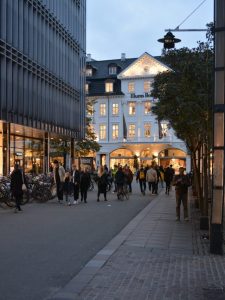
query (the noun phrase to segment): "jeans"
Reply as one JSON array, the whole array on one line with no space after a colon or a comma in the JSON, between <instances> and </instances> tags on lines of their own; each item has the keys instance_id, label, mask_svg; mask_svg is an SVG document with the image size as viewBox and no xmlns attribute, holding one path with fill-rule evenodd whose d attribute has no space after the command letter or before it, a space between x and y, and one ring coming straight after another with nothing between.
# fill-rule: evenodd
<instances>
[{"instance_id":1,"label":"jeans","mask_svg":"<svg viewBox=\"0 0 225 300\"><path fill-rule=\"evenodd\" d=\"M146 181L140 180L139 181L140 189L143 194L146 190Z\"/></svg>"},{"instance_id":2,"label":"jeans","mask_svg":"<svg viewBox=\"0 0 225 300\"><path fill-rule=\"evenodd\" d=\"M153 193L155 193L155 182L148 182L149 191Z\"/></svg>"},{"instance_id":3,"label":"jeans","mask_svg":"<svg viewBox=\"0 0 225 300\"><path fill-rule=\"evenodd\" d=\"M183 193L185 192L177 191L176 189L176 214L177 218L181 219L180 218L180 209L181 203L182 201L184 212L184 218L188 218L188 206L187 204L188 200L188 196L187 192Z\"/></svg>"}]
</instances>

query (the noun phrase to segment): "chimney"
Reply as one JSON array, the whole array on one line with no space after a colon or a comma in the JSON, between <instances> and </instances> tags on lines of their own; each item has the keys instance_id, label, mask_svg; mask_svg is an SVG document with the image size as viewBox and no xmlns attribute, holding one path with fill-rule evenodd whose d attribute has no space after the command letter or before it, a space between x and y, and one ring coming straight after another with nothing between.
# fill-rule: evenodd
<instances>
[{"instance_id":1,"label":"chimney","mask_svg":"<svg viewBox=\"0 0 225 300\"><path fill-rule=\"evenodd\" d=\"M126 54L125 53L121 53L121 61L125 61L126 59Z\"/></svg>"},{"instance_id":2,"label":"chimney","mask_svg":"<svg viewBox=\"0 0 225 300\"><path fill-rule=\"evenodd\" d=\"M87 54L86 61L89 62L93 59L91 59L91 54L89 54L91 53Z\"/></svg>"}]
</instances>

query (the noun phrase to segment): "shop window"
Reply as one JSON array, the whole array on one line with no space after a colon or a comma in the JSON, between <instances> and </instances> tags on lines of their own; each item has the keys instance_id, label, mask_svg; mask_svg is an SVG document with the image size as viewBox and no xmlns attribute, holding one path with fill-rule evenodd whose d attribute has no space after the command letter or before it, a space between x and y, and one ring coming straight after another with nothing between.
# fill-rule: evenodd
<instances>
[{"instance_id":1,"label":"shop window","mask_svg":"<svg viewBox=\"0 0 225 300\"><path fill-rule=\"evenodd\" d=\"M114 115L118 115L119 113L119 104L117 103L113 103L112 106L112 114Z\"/></svg>"},{"instance_id":2,"label":"shop window","mask_svg":"<svg viewBox=\"0 0 225 300\"><path fill-rule=\"evenodd\" d=\"M128 111L129 115L135 115L135 102L129 102L128 107Z\"/></svg>"},{"instance_id":3,"label":"shop window","mask_svg":"<svg viewBox=\"0 0 225 300\"><path fill-rule=\"evenodd\" d=\"M135 83L133 82L129 82L128 85L128 92L130 93L134 93L135 91Z\"/></svg>"},{"instance_id":4,"label":"shop window","mask_svg":"<svg viewBox=\"0 0 225 300\"><path fill-rule=\"evenodd\" d=\"M144 104L144 112L145 116L146 114L150 114L151 112L151 105L150 101L146 101Z\"/></svg>"},{"instance_id":5,"label":"shop window","mask_svg":"<svg viewBox=\"0 0 225 300\"><path fill-rule=\"evenodd\" d=\"M100 106L100 116L106 116L106 104L105 103L101 103Z\"/></svg>"}]
</instances>

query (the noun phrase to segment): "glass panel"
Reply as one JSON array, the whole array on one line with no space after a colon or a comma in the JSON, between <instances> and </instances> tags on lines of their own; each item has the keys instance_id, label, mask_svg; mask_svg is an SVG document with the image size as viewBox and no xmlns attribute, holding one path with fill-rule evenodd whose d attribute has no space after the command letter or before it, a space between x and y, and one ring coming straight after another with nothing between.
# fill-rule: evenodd
<instances>
[{"instance_id":1,"label":"glass panel","mask_svg":"<svg viewBox=\"0 0 225 300\"><path fill-rule=\"evenodd\" d=\"M213 174L214 186L221 187L223 186L223 175L224 157L224 151L222 150L215 150L214 153L213 171Z\"/></svg>"},{"instance_id":2,"label":"glass panel","mask_svg":"<svg viewBox=\"0 0 225 300\"><path fill-rule=\"evenodd\" d=\"M212 223L215 224L221 224L222 220L222 213L223 195L223 191L222 189L220 190L213 190L213 197L212 214Z\"/></svg>"},{"instance_id":3,"label":"glass panel","mask_svg":"<svg viewBox=\"0 0 225 300\"><path fill-rule=\"evenodd\" d=\"M223 147L224 145L224 114L222 113L215 113L214 116L214 146L217 147Z\"/></svg>"}]
</instances>

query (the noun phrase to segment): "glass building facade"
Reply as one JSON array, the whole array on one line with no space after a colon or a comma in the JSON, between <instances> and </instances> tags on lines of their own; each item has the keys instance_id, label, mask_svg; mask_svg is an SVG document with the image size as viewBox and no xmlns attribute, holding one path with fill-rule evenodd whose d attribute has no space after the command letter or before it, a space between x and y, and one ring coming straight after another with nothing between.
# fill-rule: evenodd
<instances>
[{"instance_id":1,"label":"glass building facade","mask_svg":"<svg viewBox=\"0 0 225 300\"><path fill-rule=\"evenodd\" d=\"M73 157L73 146L75 140L84 136L85 105L84 91L85 81L86 17L86 0L0 0L0 7L0 145L0 174L8 174L16 161L28 172L33 171L38 173L48 170L52 157L60 157L68 165ZM58 150L56 141L60 142ZM59 147L63 143L64 147Z\"/></svg>"}]
</instances>

